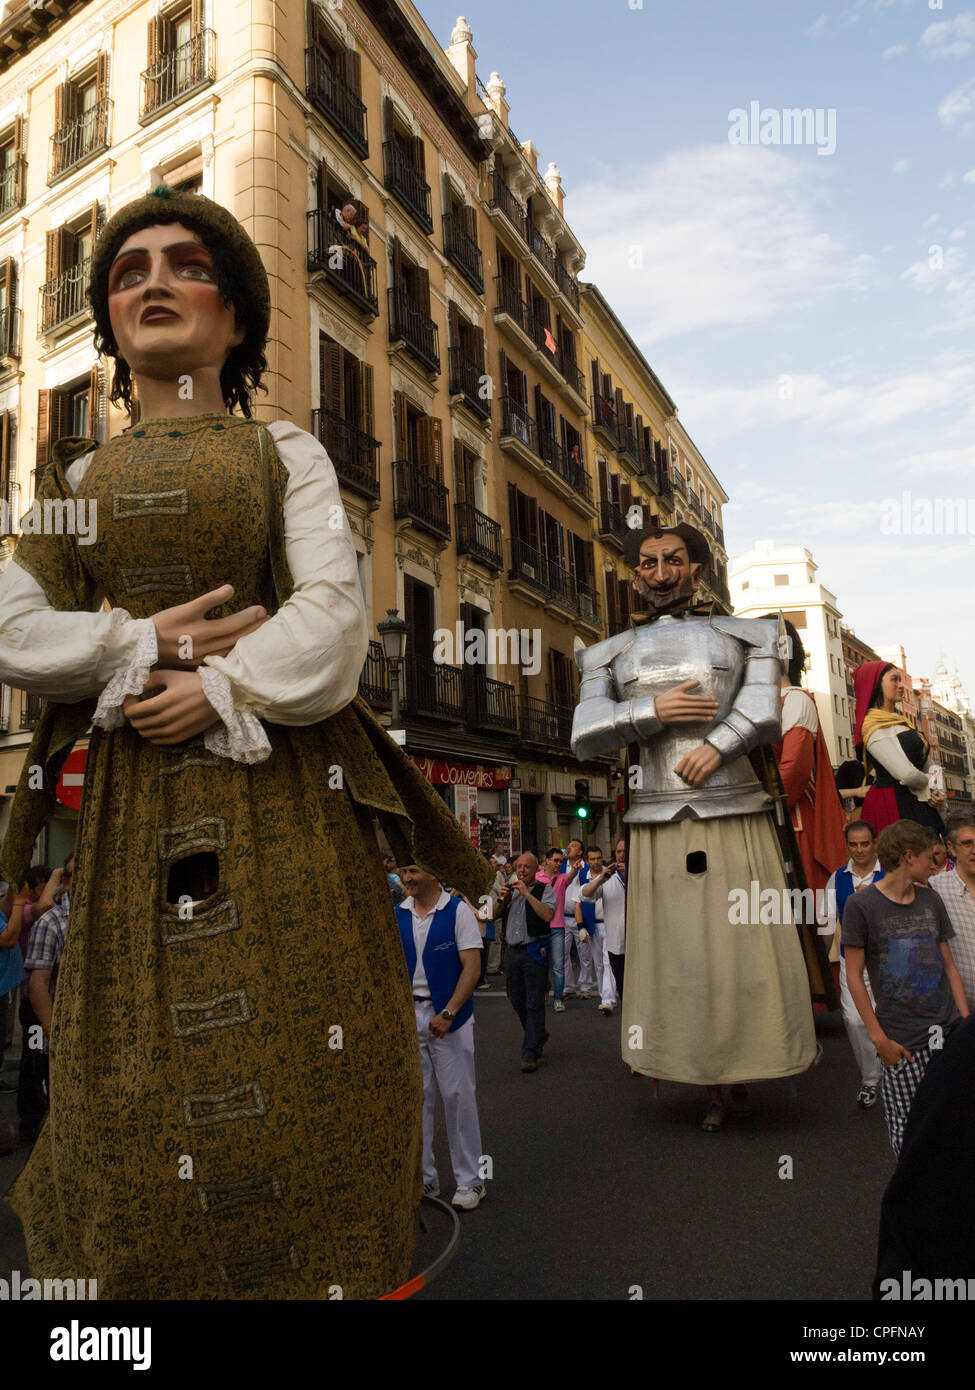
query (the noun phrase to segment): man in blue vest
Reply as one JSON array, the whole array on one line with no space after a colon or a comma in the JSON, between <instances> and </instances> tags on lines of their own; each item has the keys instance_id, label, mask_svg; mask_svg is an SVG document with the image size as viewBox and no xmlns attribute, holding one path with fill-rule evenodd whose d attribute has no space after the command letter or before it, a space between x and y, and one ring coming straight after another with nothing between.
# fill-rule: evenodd
<instances>
[{"instance_id":1,"label":"man in blue vest","mask_svg":"<svg viewBox=\"0 0 975 1390\"><path fill-rule=\"evenodd\" d=\"M476 1208L487 1192L480 1174L482 1151L475 1090L472 996L479 976L481 961L481 933L474 911L458 897L450 896L434 876L415 864L399 867L406 897L395 909L413 994L422 1063L424 1097L423 1120L423 1175L425 1195L438 1196L440 1189L433 1149L433 1136L436 1088L440 1091L446 1118L450 1156L457 1188L451 1205L468 1211Z\"/></svg>"},{"instance_id":2,"label":"man in blue vest","mask_svg":"<svg viewBox=\"0 0 975 1390\"><path fill-rule=\"evenodd\" d=\"M825 889L828 921L826 932L840 932L840 993L844 1024L861 1073L861 1081L856 1103L863 1108L870 1108L876 1103L881 1077L881 1061L851 996L847 980L845 953L842 944L842 922L844 906L853 893L869 886L885 876L877 855L877 841L872 826L860 819L846 825L844 833L850 858L846 865L838 869L830 876ZM864 979L871 1005L876 1004L865 973Z\"/></svg>"}]
</instances>

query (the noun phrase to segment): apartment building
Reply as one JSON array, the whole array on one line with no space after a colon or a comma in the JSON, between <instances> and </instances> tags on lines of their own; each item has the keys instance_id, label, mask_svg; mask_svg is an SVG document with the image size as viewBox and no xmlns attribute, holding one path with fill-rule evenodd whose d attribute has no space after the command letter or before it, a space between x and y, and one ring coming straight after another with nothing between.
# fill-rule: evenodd
<instances>
[{"instance_id":1,"label":"apartment building","mask_svg":"<svg viewBox=\"0 0 975 1390\"><path fill-rule=\"evenodd\" d=\"M856 709L848 686L840 627L841 614L835 596L816 580L817 566L810 551L802 546L778 546L770 541L762 541L731 561L729 580L735 616L756 617L779 610L796 627L806 652L805 687L814 697L834 767L853 756L852 724Z\"/></svg>"}]
</instances>

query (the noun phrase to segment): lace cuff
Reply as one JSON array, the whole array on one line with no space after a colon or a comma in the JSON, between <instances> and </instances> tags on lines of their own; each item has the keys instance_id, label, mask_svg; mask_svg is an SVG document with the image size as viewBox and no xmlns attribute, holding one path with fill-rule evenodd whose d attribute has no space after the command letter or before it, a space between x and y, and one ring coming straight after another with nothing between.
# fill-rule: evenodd
<instances>
[{"instance_id":1,"label":"lace cuff","mask_svg":"<svg viewBox=\"0 0 975 1390\"><path fill-rule=\"evenodd\" d=\"M208 751L221 757L246 764L262 762L270 756L271 748L266 732L257 717L248 712L235 708L229 679L211 667L202 664L198 669L205 696L216 712L222 722L207 729L204 734L204 745Z\"/></svg>"},{"instance_id":2,"label":"lace cuff","mask_svg":"<svg viewBox=\"0 0 975 1390\"><path fill-rule=\"evenodd\" d=\"M107 730L121 727L126 721L121 707L128 697L142 692L152 668L158 657L157 633L152 619L137 620L137 625L140 630L135 651L128 666L117 671L104 687L98 700L92 723Z\"/></svg>"}]
</instances>

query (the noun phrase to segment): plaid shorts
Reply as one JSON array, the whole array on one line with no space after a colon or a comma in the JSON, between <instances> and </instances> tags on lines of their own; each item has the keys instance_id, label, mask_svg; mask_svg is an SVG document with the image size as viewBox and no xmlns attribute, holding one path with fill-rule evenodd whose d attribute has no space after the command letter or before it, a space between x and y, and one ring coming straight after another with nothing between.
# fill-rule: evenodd
<instances>
[{"instance_id":1,"label":"plaid shorts","mask_svg":"<svg viewBox=\"0 0 975 1390\"><path fill-rule=\"evenodd\" d=\"M914 1096L932 1056L930 1046L909 1048L914 1059L912 1063L903 1057L895 1067L882 1067L881 1085L884 1113L891 1145L896 1154L900 1154L904 1130Z\"/></svg>"}]
</instances>

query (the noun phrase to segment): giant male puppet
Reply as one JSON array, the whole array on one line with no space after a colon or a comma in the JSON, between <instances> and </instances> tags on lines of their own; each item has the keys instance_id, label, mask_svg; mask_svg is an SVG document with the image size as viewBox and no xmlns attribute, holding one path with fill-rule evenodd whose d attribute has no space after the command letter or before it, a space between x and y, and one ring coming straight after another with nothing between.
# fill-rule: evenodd
<instances>
[{"instance_id":1,"label":"giant male puppet","mask_svg":"<svg viewBox=\"0 0 975 1390\"><path fill-rule=\"evenodd\" d=\"M732 1085L731 1109L745 1109L744 1081L796 1075L815 1062L817 1049L803 951L791 913L786 878L767 792L757 778L747 754L780 737L780 663L777 622L718 616L692 607L695 588L708 553L705 538L684 523L676 528L644 530L628 536L627 559L650 609L626 630L576 654L582 679L572 732L572 751L582 760L637 744L639 769L625 818L630 832L627 920L627 987L622 1013L623 1058L635 1071L657 1078L707 1086L711 1102L703 1127L720 1130L728 1110L720 1087ZM779 919L741 924L730 906L735 889L755 898L752 887L775 890L783 911L751 915Z\"/></svg>"}]
</instances>

